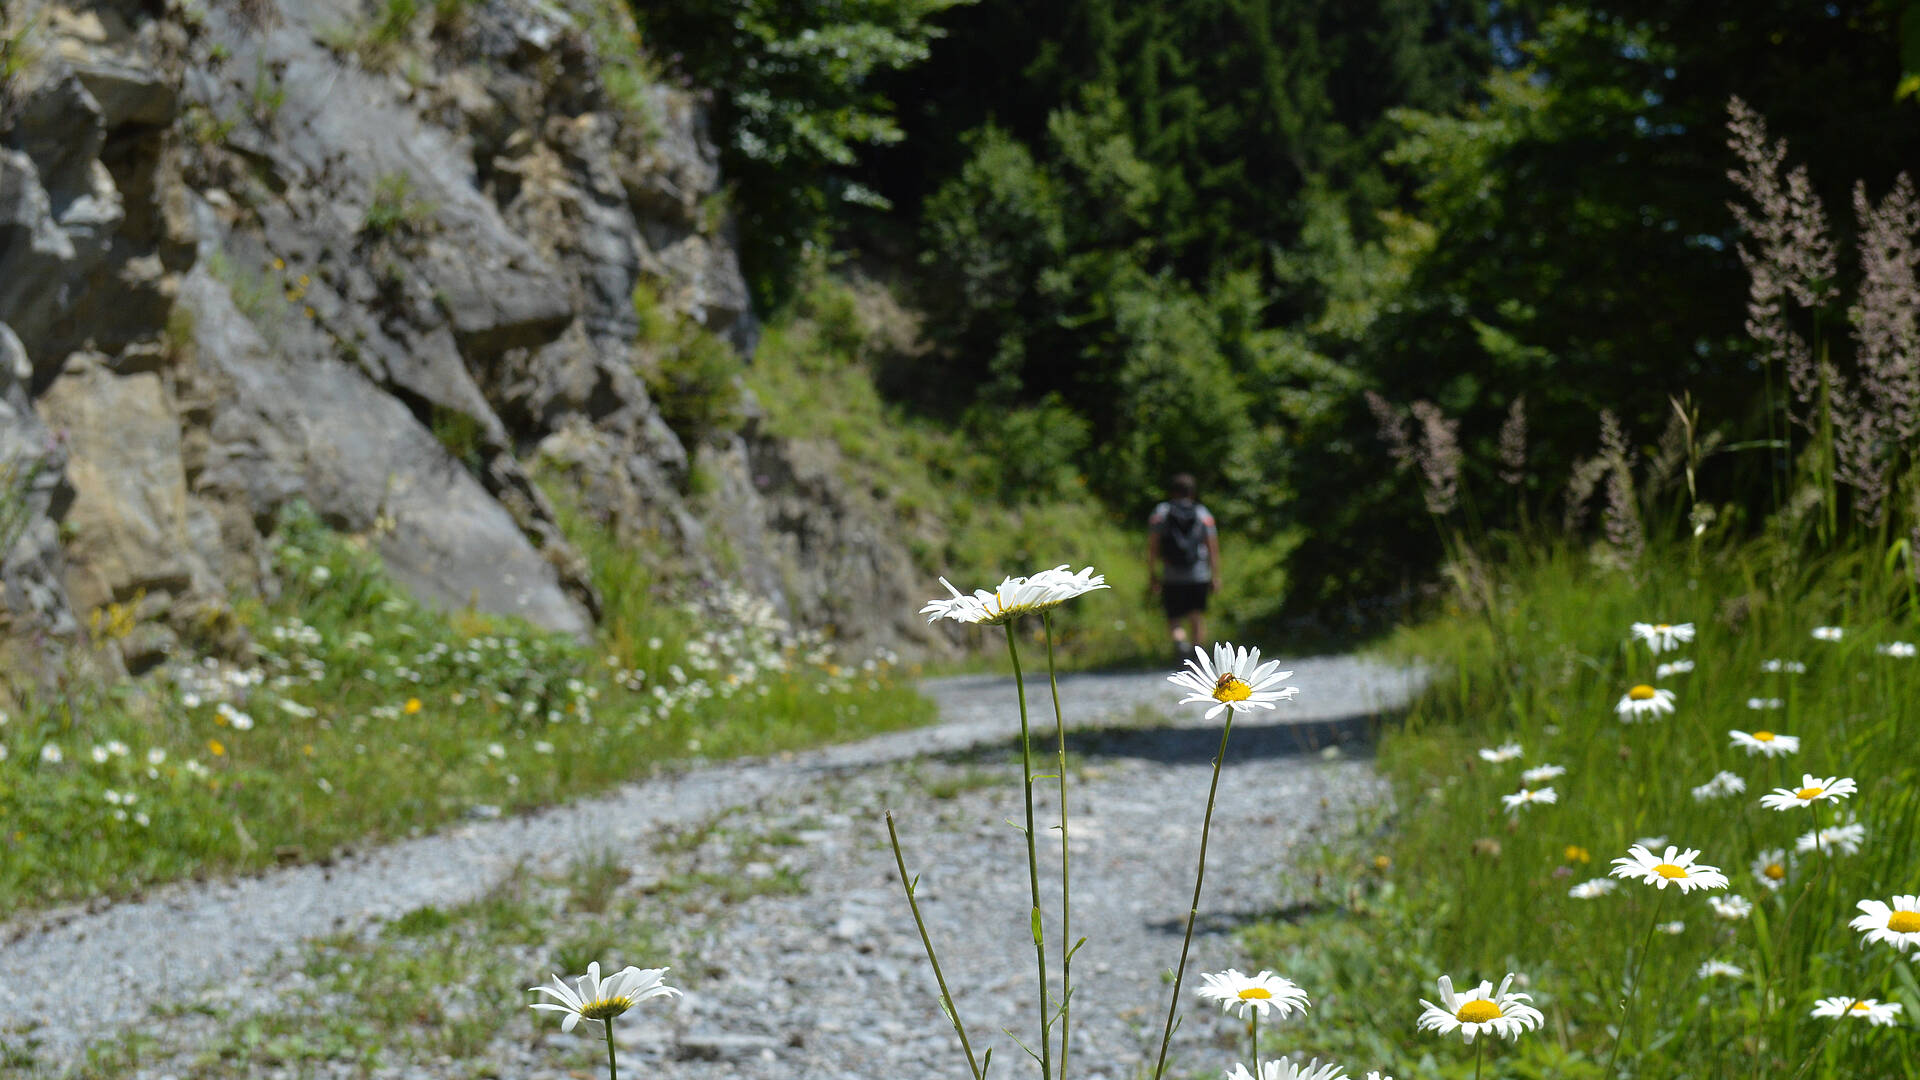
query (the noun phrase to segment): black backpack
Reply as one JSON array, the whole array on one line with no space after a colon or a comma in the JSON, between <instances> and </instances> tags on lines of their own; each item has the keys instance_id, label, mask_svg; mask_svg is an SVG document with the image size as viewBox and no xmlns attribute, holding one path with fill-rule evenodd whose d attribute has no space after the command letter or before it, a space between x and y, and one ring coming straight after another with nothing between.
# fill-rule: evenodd
<instances>
[{"instance_id":1,"label":"black backpack","mask_svg":"<svg viewBox=\"0 0 1920 1080\"><path fill-rule=\"evenodd\" d=\"M1170 568L1184 569L1193 567L1198 563L1205 549L1206 531L1197 506L1190 502L1172 502L1163 526L1160 549L1163 559Z\"/></svg>"}]
</instances>

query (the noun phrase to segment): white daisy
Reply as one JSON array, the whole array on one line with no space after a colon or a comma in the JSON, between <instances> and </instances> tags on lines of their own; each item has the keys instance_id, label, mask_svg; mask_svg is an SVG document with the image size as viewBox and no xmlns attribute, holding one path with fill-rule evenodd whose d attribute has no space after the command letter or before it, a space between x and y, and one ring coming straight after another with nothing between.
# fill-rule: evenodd
<instances>
[{"instance_id":1,"label":"white daisy","mask_svg":"<svg viewBox=\"0 0 1920 1080\"><path fill-rule=\"evenodd\" d=\"M1864 826L1850 818L1845 824L1826 827L1802 835L1796 839L1795 848L1798 853L1817 852L1825 854L1856 855L1864 844L1866 831Z\"/></svg>"},{"instance_id":2,"label":"white daisy","mask_svg":"<svg viewBox=\"0 0 1920 1080\"><path fill-rule=\"evenodd\" d=\"M1609 878L1596 878L1575 885L1569 889L1569 896L1578 899L1594 899L1608 894L1614 891L1617 886L1617 882Z\"/></svg>"},{"instance_id":3,"label":"white daisy","mask_svg":"<svg viewBox=\"0 0 1920 1080\"><path fill-rule=\"evenodd\" d=\"M1272 709L1276 702L1294 697L1298 692L1297 687L1278 687L1279 682L1292 676L1292 671L1279 671L1279 660L1260 665L1260 649L1235 648L1229 643L1214 644L1211 661L1206 650L1197 650L1195 658L1186 661L1186 670L1168 677L1168 681L1190 692L1179 703L1201 702L1213 704L1204 718L1211 719L1230 706Z\"/></svg>"},{"instance_id":4,"label":"white daisy","mask_svg":"<svg viewBox=\"0 0 1920 1080\"><path fill-rule=\"evenodd\" d=\"M1768 659L1761 664L1761 671L1768 673L1803 674L1807 671L1806 663L1784 659Z\"/></svg>"},{"instance_id":5,"label":"white daisy","mask_svg":"<svg viewBox=\"0 0 1920 1080\"><path fill-rule=\"evenodd\" d=\"M1898 658L1912 658L1920 653L1920 649L1911 643L1897 641L1876 646L1875 651L1882 655Z\"/></svg>"},{"instance_id":6,"label":"white daisy","mask_svg":"<svg viewBox=\"0 0 1920 1080\"><path fill-rule=\"evenodd\" d=\"M1633 686L1616 704L1616 712L1623 722L1630 723L1675 711L1673 691L1662 688L1657 688L1644 684Z\"/></svg>"},{"instance_id":7,"label":"white daisy","mask_svg":"<svg viewBox=\"0 0 1920 1080\"><path fill-rule=\"evenodd\" d=\"M1700 853L1697 849L1687 849L1683 852L1675 846L1666 846L1664 855L1656 857L1645 847L1634 845L1627 856L1613 859L1612 877L1636 878L1663 890L1670 884L1677 886L1683 894L1694 889L1722 889L1728 887L1728 880L1716 866L1695 865L1694 860Z\"/></svg>"},{"instance_id":8,"label":"white daisy","mask_svg":"<svg viewBox=\"0 0 1920 1080\"><path fill-rule=\"evenodd\" d=\"M1260 1063L1257 1078L1238 1062L1233 1069L1225 1073L1226 1080L1346 1080L1342 1067L1330 1062L1322 1065L1316 1058L1303 1065L1287 1058L1281 1058Z\"/></svg>"},{"instance_id":9,"label":"white daisy","mask_svg":"<svg viewBox=\"0 0 1920 1080\"><path fill-rule=\"evenodd\" d=\"M1659 850L1667 845L1668 837L1664 835L1656 835L1644 837L1634 840L1630 846L1640 846L1652 850Z\"/></svg>"},{"instance_id":10,"label":"white daisy","mask_svg":"<svg viewBox=\"0 0 1920 1080\"><path fill-rule=\"evenodd\" d=\"M1557 802L1557 795L1552 786L1535 790L1521 789L1516 793L1502 796L1502 803L1507 810L1517 812L1520 807L1531 804L1552 804Z\"/></svg>"},{"instance_id":11,"label":"white daisy","mask_svg":"<svg viewBox=\"0 0 1920 1080\"><path fill-rule=\"evenodd\" d=\"M1844 628L1835 626L1817 627L1811 632L1811 636L1818 640L1833 642L1841 641L1844 636Z\"/></svg>"},{"instance_id":12,"label":"white daisy","mask_svg":"<svg viewBox=\"0 0 1920 1080\"><path fill-rule=\"evenodd\" d=\"M1690 623L1676 624L1655 624L1636 622L1630 628L1633 638L1646 642L1651 653L1656 655L1678 647L1680 643L1691 642L1695 635L1695 626Z\"/></svg>"},{"instance_id":13,"label":"white daisy","mask_svg":"<svg viewBox=\"0 0 1920 1080\"><path fill-rule=\"evenodd\" d=\"M1530 994L1507 991L1515 976L1509 973L1495 992L1491 982L1482 982L1471 993L1455 994L1449 975L1442 975L1438 981L1441 1003L1437 1005L1424 999L1420 1001L1425 1008L1417 1023L1418 1029L1434 1031L1444 1036L1459 1030L1465 1042L1471 1044L1476 1036L1486 1031L1510 1040L1540 1025L1544 1018L1538 1010L1527 1003L1531 1000Z\"/></svg>"},{"instance_id":14,"label":"white daisy","mask_svg":"<svg viewBox=\"0 0 1920 1080\"><path fill-rule=\"evenodd\" d=\"M1920 895L1895 895L1890 905L1876 900L1862 900L1855 905L1863 914L1851 920L1850 927L1865 934L1865 943L1887 942L1903 953L1909 947L1920 943Z\"/></svg>"},{"instance_id":15,"label":"white daisy","mask_svg":"<svg viewBox=\"0 0 1920 1080\"><path fill-rule=\"evenodd\" d=\"M1525 770L1521 776L1523 783L1530 785L1537 784L1543 781L1559 777L1566 773L1566 767L1555 764L1543 764Z\"/></svg>"},{"instance_id":16,"label":"white daisy","mask_svg":"<svg viewBox=\"0 0 1920 1080\"><path fill-rule=\"evenodd\" d=\"M1820 801L1837 801L1856 792L1856 782L1850 778L1829 777L1822 779L1809 774L1803 774L1802 786L1796 789L1779 788L1761 798L1761 804L1768 808L1783 811L1804 807Z\"/></svg>"},{"instance_id":17,"label":"white daisy","mask_svg":"<svg viewBox=\"0 0 1920 1080\"><path fill-rule=\"evenodd\" d=\"M1785 706L1784 700L1779 698L1765 698L1753 697L1746 700L1746 707L1751 710L1760 711L1778 710Z\"/></svg>"},{"instance_id":18,"label":"white daisy","mask_svg":"<svg viewBox=\"0 0 1920 1080\"><path fill-rule=\"evenodd\" d=\"M1740 895L1729 895L1725 897L1713 896L1708 897L1708 905L1717 917L1728 920L1742 920L1749 917L1753 909L1752 903Z\"/></svg>"},{"instance_id":19,"label":"white daisy","mask_svg":"<svg viewBox=\"0 0 1920 1080\"><path fill-rule=\"evenodd\" d=\"M1691 673L1696 665L1692 659L1679 659L1670 662L1659 664L1655 670L1656 678L1663 679L1679 674Z\"/></svg>"},{"instance_id":20,"label":"white daisy","mask_svg":"<svg viewBox=\"0 0 1920 1080\"><path fill-rule=\"evenodd\" d=\"M1508 742L1493 748L1482 748L1477 752L1480 758L1491 763L1503 763L1517 759L1523 755L1523 750L1521 744L1514 742Z\"/></svg>"},{"instance_id":21,"label":"white daisy","mask_svg":"<svg viewBox=\"0 0 1920 1080\"><path fill-rule=\"evenodd\" d=\"M1702 963L1697 970L1696 975L1699 979L1709 979L1718 977L1735 978L1742 978L1745 974L1745 970L1731 963L1717 960L1709 960Z\"/></svg>"},{"instance_id":22,"label":"white daisy","mask_svg":"<svg viewBox=\"0 0 1920 1080\"><path fill-rule=\"evenodd\" d=\"M660 996L679 996L681 991L663 984L662 980L669 968L643 970L629 965L602 982L598 962L592 962L571 988L557 975L551 976L552 986L539 986L528 989L555 998L558 1003L543 1002L533 1003L530 1008L566 1013L561 1030L570 1032L581 1019L607 1022L643 1001Z\"/></svg>"},{"instance_id":23,"label":"white daisy","mask_svg":"<svg viewBox=\"0 0 1920 1080\"><path fill-rule=\"evenodd\" d=\"M106 747L98 745L91 747L90 756L95 763L105 763L109 757L109 753Z\"/></svg>"},{"instance_id":24,"label":"white daisy","mask_svg":"<svg viewBox=\"0 0 1920 1080\"><path fill-rule=\"evenodd\" d=\"M1811 1016L1826 1018L1851 1017L1865 1020L1872 1026L1892 1026L1898 1023L1898 1017L1903 1008L1900 1003L1882 1003L1874 999L1860 999L1845 997L1833 997L1819 1000L1811 1011Z\"/></svg>"},{"instance_id":25,"label":"white daisy","mask_svg":"<svg viewBox=\"0 0 1920 1080\"><path fill-rule=\"evenodd\" d=\"M1744 793L1747 785L1743 778L1729 771L1722 770L1707 782L1691 789L1693 798L1697 801L1705 801Z\"/></svg>"},{"instance_id":26,"label":"white daisy","mask_svg":"<svg viewBox=\"0 0 1920 1080\"><path fill-rule=\"evenodd\" d=\"M1203 985L1196 990L1202 998L1219 1003L1225 1011L1234 1012L1243 1018L1256 1010L1264 1021L1270 1010L1276 1011L1281 1019L1306 1008L1310 1005L1307 993L1291 981L1268 970L1250 976L1233 968L1221 973L1202 973Z\"/></svg>"},{"instance_id":27,"label":"white daisy","mask_svg":"<svg viewBox=\"0 0 1920 1080\"><path fill-rule=\"evenodd\" d=\"M1778 891L1788 879L1792 871L1792 865L1786 852L1782 849L1769 849L1759 852L1751 864L1751 873L1758 883L1769 890Z\"/></svg>"},{"instance_id":28,"label":"white daisy","mask_svg":"<svg viewBox=\"0 0 1920 1080\"><path fill-rule=\"evenodd\" d=\"M1729 735L1733 746L1744 750L1749 756L1760 755L1773 757L1796 753L1800 747L1800 737L1778 734L1768 730L1757 730L1751 733L1731 728Z\"/></svg>"},{"instance_id":29,"label":"white daisy","mask_svg":"<svg viewBox=\"0 0 1920 1080\"><path fill-rule=\"evenodd\" d=\"M1071 573L1063 565L1028 577L1009 577L993 590L977 590L970 595L963 594L944 577L939 580L951 595L947 598L935 598L920 610L929 616L929 623L943 618L970 624L1001 625L1024 615L1043 612L1088 592L1108 588L1102 575L1094 574L1090 566L1077 574Z\"/></svg>"},{"instance_id":30,"label":"white daisy","mask_svg":"<svg viewBox=\"0 0 1920 1080\"><path fill-rule=\"evenodd\" d=\"M1365 1075L1365 1080L1394 1080L1393 1077L1384 1075L1377 1071L1370 1071Z\"/></svg>"},{"instance_id":31,"label":"white daisy","mask_svg":"<svg viewBox=\"0 0 1920 1080\"><path fill-rule=\"evenodd\" d=\"M46 764L60 764L63 760L63 752L57 744L50 742L42 745L40 752L40 760Z\"/></svg>"},{"instance_id":32,"label":"white daisy","mask_svg":"<svg viewBox=\"0 0 1920 1080\"><path fill-rule=\"evenodd\" d=\"M1669 935L1679 935L1685 931L1685 922L1681 920L1674 920L1669 922L1657 924L1655 928L1660 932Z\"/></svg>"}]
</instances>

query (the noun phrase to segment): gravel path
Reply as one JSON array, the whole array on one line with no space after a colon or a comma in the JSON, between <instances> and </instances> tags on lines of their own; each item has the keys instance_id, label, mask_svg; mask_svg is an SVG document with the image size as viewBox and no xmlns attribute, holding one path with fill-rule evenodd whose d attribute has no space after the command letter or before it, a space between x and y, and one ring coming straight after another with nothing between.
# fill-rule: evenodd
<instances>
[{"instance_id":1,"label":"gravel path","mask_svg":"<svg viewBox=\"0 0 1920 1080\"><path fill-rule=\"evenodd\" d=\"M765 828L808 823L779 861L808 884L803 895L763 896L723 908L713 921L676 923L674 952L696 947L715 977L688 983L689 997L651 1026L627 1025L647 1066L666 1076L897 1076L963 1072L918 960L920 947L901 899L879 814L893 807L961 1010L978 1042L996 1046L996 1071L1022 1068L1001 1026L1031 1029L1030 951L1015 948L1026 934L1026 871L1020 835L1002 822L1020 817L1017 767L1007 768L1006 745L1018 726L1009 679L972 676L930 681L924 689L942 708L938 726L778 758L704 766L526 817L468 825L323 866L302 866L229 882L168 886L139 901L9 925L0 941L0 1013L15 1032L32 1027L42 1061L55 1064L218 981L272 982L274 964L306 940L434 904L444 908L479 896L521 866L553 868L591 850L629 851L637 874L659 873L649 843L669 827L694 825L740 807ZM1062 679L1061 692L1083 771L1074 780L1075 933L1092 939L1075 960L1078 1076L1129 1076L1165 1002L1159 973L1176 959L1209 764L1220 730L1191 705L1177 712L1163 674L1089 674ZM1190 973L1235 962L1225 931L1237 920L1285 905L1275 886L1289 850L1382 793L1365 764L1308 752L1364 739L1369 717L1406 700L1418 674L1342 656L1292 660L1299 699L1238 724L1221 785L1203 924ZM524 1046L501 1046L503 1075L551 1076L555 1055ZM924 788L943 771L975 777L996 769L995 783L935 799ZM1188 1049L1220 1037L1219 1021L1194 1015L1179 1036ZM1037 717L1046 714L1044 679L1028 691ZM1057 840L1041 872L1057 882ZM87 987L85 1009L74 1010L75 980Z\"/></svg>"}]
</instances>

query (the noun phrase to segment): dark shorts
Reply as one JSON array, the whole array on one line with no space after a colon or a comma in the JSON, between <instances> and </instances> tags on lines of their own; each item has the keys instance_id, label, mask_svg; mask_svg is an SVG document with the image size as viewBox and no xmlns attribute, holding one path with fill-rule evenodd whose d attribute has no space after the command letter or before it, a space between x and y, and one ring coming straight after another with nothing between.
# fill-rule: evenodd
<instances>
[{"instance_id":1,"label":"dark shorts","mask_svg":"<svg viewBox=\"0 0 1920 1080\"><path fill-rule=\"evenodd\" d=\"M1162 588L1162 603L1166 615L1170 620L1192 614L1205 612L1212 589L1211 582L1195 583L1163 583Z\"/></svg>"}]
</instances>

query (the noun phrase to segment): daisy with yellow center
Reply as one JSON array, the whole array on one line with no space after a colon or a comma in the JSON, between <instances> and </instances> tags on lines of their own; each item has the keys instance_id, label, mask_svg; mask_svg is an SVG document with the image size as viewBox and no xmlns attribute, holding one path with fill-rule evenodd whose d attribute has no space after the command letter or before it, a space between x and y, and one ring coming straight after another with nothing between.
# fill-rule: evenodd
<instances>
[{"instance_id":1,"label":"daisy with yellow center","mask_svg":"<svg viewBox=\"0 0 1920 1080\"><path fill-rule=\"evenodd\" d=\"M1202 973L1203 984L1196 992L1203 998L1220 1004L1223 1010L1245 1017L1255 1012L1264 1019L1271 1009L1282 1019L1298 1011L1304 1011L1310 1004L1307 993L1291 981L1265 969L1256 975L1248 975L1234 969L1219 973Z\"/></svg>"},{"instance_id":2,"label":"daisy with yellow center","mask_svg":"<svg viewBox=\"0 0 1920 1080\"><path fill-rule=\"evenodd\" d=\"M1656 856L1645 847L1634 845L1628 855L1613 860L1612 876L1627 879L1637 878L1664 891L1670 885L1678 887L1683 894L1696 889L1725 889L1729 879L1716 867L1695 864L1694 860L1700 853L1698 849L1682 850L1674 846L1667 846L1663 855Z\"/></svg>"},{"instance_id":3,"label":"daisy with yellow center","mask_svg":"<svg viewBox=\"0 0 1920 1080\"><path fill-rule=\"evenodd\" d=\"M962 593L943 577L939 580L951 596L930 600L921 610L931 622L944 618L968 624L1003 625L1023 615L1041 613L1088 592L1108 588L1102 575L1095 574L1090 566L1074 574L1063 565L1028 577L1009 577L993 590L977 590L970 595Z\"/></svg>"},{"instance_id":4,"label":"daisy with yellow center","mask_svg":"<svg viewBox=\"0 0 1920 1080\"><path fill-rule=\"evenodd\" d=\"M1787 853L1782 849L1768 849L1760 852L1751 863L1751 872L1756 881L1763 887L1773 891L1778 891L1788 879L1791 871Z\"/></svg>"},{"instance_id":5,"label":"daisy with yellow center","mask_svg":"<svg viewBox=\"0 0 1920 1080\"><path fill-rule=\"evenodd\" d=\"M1290 1059L1281 1058L1257 1064L1257 1072L1250 1072L1244 1064L1236 1063L1234 1068L1225 1074L1226 1080L1347 1080L1342 1067L1330 1062L1322 1064L1316 1058L1302 1065Z\"/></svg>"},{"instance_id":6,"label":"daisy with yellow center","mask_svg":"<svg viewBox=\"0 0 1920 1080\"><path fill-rule=\"evenodd\" d=\"M1695 625L1690 623L1674 624L1635 622L1629 627L1633 638L1646 642L1651 653L1655 655L1676 648L1682 643L1691 642L1695 636Z\"/></svg>"},{"instance_id":7,"label":"daisy with yellow center","mask_svg":"<svg viewBox=\"0 0 1920 1080\"><path fill-rule=\"evenodd\" d=\"M1298 688L1279 686L1294 673L1279 670L1279 660L1260 664L1260 649L1237 648L1226 642L1213 646L1211 658L1206 650L1199 650L1194 659L1186 661L1186 670L1168 677L1168 681L1189 692L1179 703L1204 703L1212 706L1204 717L1211 720L1229 707L1272 709L1277 702L1295 697Z\"/></svg>"},{"instance_id":8,"label":"daisy with yellow center","mask_svg":"<svg viewBox=\"0 0 1920 1080\"><path fill-rule=\"evenodd\" d=\"M681 991L663 984L662 980L669 968L643 970L630 965L602 981L598 962L589 963L587 974L579 977L571 987L557 975L551 976L552 985L529 988L530 992L544 993L556 1002L538 1002L531 1005L533 1009L564 1013L562 1031L570 1032L582 1019L610 1024L611 1020L643 1001L660 996L679 996Z\"/></svg>"},{"instance_id":9,"label":"daisy with yellow center","mask_svg":"<svg viewBox=\"0 0 1920 1080\"><path fill-rule=\"evenodd\" d=\"M1538 804L1552 804L1557 802L1557 794L1552 786L1533 790L1522 787L1517 793L1502 796L1502 804L1508 811L1516 813L1523 806Z\"/></svg>"},{"instance_id":10,"label":"daisy with yellow center","mask_svg":"<svg viewBox=\"0 0 1920 1080\"><path fill-rule=\"evenodd\" d=\"M1811 1016L1823 1018L1845 1018L1862 1019L1874 1026L1895 1026L1903 1007L1900 1003L1882 1003L1874 999L1861 999L1845 997L1833 997L1818 1000L1811 1012Z\"/></svg>"},{"instance_id":11,"label":"daisy with yellow center","mask_svg":"<svg viewBox=\"0 0 1920 1080\"><path fill-rule=\"evenodd\" d=\"M1478 750L1478 756L1484 761L1497 764L1515 760L1523 755L1523 749L1520 743L1514 742L1508 742L1492 748L1482 748Z\"/></svg>"},{"instance_id":12,"label":"daisy with yellow center","mask_svg":"<svg viewBox=\"0 0 1920 1080\"><path fill-rule=\"evenodd\" d=\"M1911 946L1920 945L1920 895L1895 895L1890 904L1875 900L1862 900L1855 905L1863 914L1850 921L1851 928L1864 934L1866 943L1887 942L1903 953Z\"/></svg>"},{"instance_id":13,"label":"daisy with yellow center","mask_svg":"<svg viewBox=\"0 0 1920 1080\"><path fill-rule=\"evenodd\" d=\"M1767 808L1784 811L1805 807L1821 801L1836 801L1849 796L1857 790L1856 782L1850 778L1817 778L1810 774L1804 774L1801 786L1796 789L1779 788L1761 798L1761 804Z\"/></svg>"},{"instance_id":14,"label":"daisy with yellow center","mask_svg":"<svg viewBox=\"0 0 1920 1080\"><path fill-rule=\"evenodd\" d=\"M1632 687L1616 704L1616 713L1623 722L1631 723L1673 713L1675 696L1672 691L1643 684Z\"/></svg>"},{"instance_id":15,"label":"daisy with yellow center","mask_svg":"<svg viewBox=\"0 0 1920 1080\"><path fill-rule=\"evenodd\" d=\"M1509 973L1495 992L1492 982L1483 982L1467 993L1455 993L1450 976L1444 975L1438 979L1440 1002L1436 1003L1421 999L1424 1010L1417 1023L1418 1029L1433 1031L1444 1036L1458 1031L1466 1043L1471 1044L1478 1035L1485 1032L1510 1040L1539 1026L1544 1018L1538 1010L1529 1004L1531 998L1529 994L1507 991L1516 976Z\"/></svg>"},{"instance_id":16,"label":"daisy with yellow center","mask_svg":"<svg viewBox=\"0 0 1920 1080\"><path fill-rule=\"evenodd\" d=\"M1800 853L1817 852L1824 854L1856 855L1860 851L1865 839L1865 827L1850 818L1845 823L1818 829L1802 835L1796 839L1795 850Z\"/></svg>"},{"instance_id":17,"label":"daisy with yellow center","mask_svg":"<svg viewBox=\"0 0 1920 1080\"><path fill-rule=\"evenodd\" d=\"M1696 971L1696 977L1703 980L1720 977L1737 979L1744 977L1746 971L1738 966L1727 962L1716 960L1709 960L1702 963Z\"/></svg>"},{"instance_id":18,"label":"daisy with yellow center","mask_svg":"<svg viewBox=\"0 0 1920 1080\"><path fill-rule=\"evenodd\" d=\"M1729 730L1730 740L1735 747L1743 750L1750 756L1758 755L1774 757L1792 754L1799 750L1801 740L1795 736L1779 734L1765 729L1749 733L1738 730Z\"/></svg>"}]
</instances>

